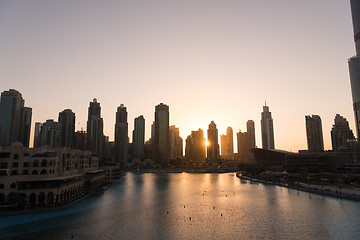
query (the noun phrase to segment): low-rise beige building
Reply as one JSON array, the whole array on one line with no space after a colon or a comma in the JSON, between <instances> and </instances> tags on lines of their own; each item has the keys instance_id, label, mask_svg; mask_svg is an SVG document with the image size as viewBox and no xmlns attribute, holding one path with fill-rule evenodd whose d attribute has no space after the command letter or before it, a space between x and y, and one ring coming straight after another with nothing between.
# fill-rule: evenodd
<instances>
[{"instance_id":1,"label":"low-rise beige building","mask_svg":"<svg viewBox=\"0 0 360 240\"><path fill-rule=\"evenodd\" d=\"M16 205L20 208L54 206L63 205L95 190L102 187L105 183L105 170L99 170L98 163L98 157L94 154L88 151L77 150L62 148L50 148L46 145L39 148L26 148L20 143L15 143L8 147L0 147L0 205L7 206L12 205Z\"/></svg>"}]
</instances>

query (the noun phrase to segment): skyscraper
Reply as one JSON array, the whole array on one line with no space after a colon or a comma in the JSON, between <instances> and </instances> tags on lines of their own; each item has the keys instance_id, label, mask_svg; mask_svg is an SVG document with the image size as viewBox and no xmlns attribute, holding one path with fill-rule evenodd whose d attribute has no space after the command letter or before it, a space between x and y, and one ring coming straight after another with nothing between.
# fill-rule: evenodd
<instances>
[{"instance_id":1,"label":"skyscraper","mask_svg":"<svg viewBox=\"0 0 360 240\"><path fill-rule=\"evenodd\" d=\"M179 128L175 128L177 127L174 125L173 125L169 127L169 150L169 159L171 159L171 160L179 158L183 156L183 140L180 136Z\"/></svg>"},{"instance_id":2,"label":"skyscraper","mask_svg":"<svg viewBox=\"0 0 360 240\"><path fill-rule=\"evenodd\" d=\"M228 127L226 131L226 135L221 135L221 155L224 156L229 156L233 155L234 151L233 150L233 131L231 127Z\"/></svg>"},{"instance_id":3,"label":"skyscraper","mask_svg":"<svg viewBox=\"0 0 360 240\"><path fill-rule=\"evenodd\" d=\"M193 163L202 164L206 161L205 140L204 136L204 132L201 128L197 131L193 131L190 133L192 134L187 137L186 142L186 158Z\"/></svg>"},{"instance_id":4,"label":"skyscraper","mask_svg":"<svg viewBox=\"0 0 360 240\"><path fill-rule=\"evenodd\" d=\"M238 153L246 153L250 152L250 150L256 147L255 136L255 124L253 120L248 120L247 123L247 132L241 132L241 129L237 134L237 139Z\"/></svg>"},{"instance_id":5,"label":"skyscraper","mask_svg":"<svg viewBox=\"0 0 360 240\"><path fill-rule=\"evenodd\" d=\"M139 159L143 159L144 157L144 153L145 133L145 120L143 116L142 115L134 119L133 141L133 153L135 158Z\"/></svg>"},{"instance_id":6,"label":"skyscraper","mask_svg":"<svg viewBox=\"0 0 360 240\"><path fill-rule=\"evenodd\" d=\"M334 122L335 122L332 128L331 133L332 147L335 152L339 149L344 148L350 148L350 141L354 139L355 138L353 133L352 130L350 130L348 121L345 118L338 114L336 114Z\"/></svg>"},{"instance_id":7,"label":"skyscraper","mask_svg":"<svg viewBox=\"0 0 360 240\"><path fill-rule=\"evenodd\" d=\"M27 107L23 107L22 111L21 120L20 138L20 142L26 147L29 147L30 136L31 124L32 113L32 109Z\"/></svg>"},{"instance_id":8,"label":"skyscraper","mask_svg":"<svg viewBox=\"0 0 360 240\"><path fill-rule=\"evenodd\" d=\"M127 161L127 157L128 151L127 152L128 140L128 129L127 116L127 112L126 108L122 103L117 109L116 115L115 128L115 153L117 162L121 168L124 168Z\"/></svg>"},{"instance_id":9,"label":"skyscraper","mask_svg":"<svg viewBox=\"0 0 360 240\"><path fill-rule=\"evenodd\" d=\"M247 133L245 132L241 132L241 130L239 130L239 132L237 134L237 141L238 153L243 153L247 152Z\"/></svg>"},{"instance_id":10,"label":"skyscraper","mask_svg":"<svg viewBox=\"0 0 360 240\"><path fill-rule=\"evenodd\" d=\"M352 92L353 106L354 111L356 128L357 136L360 137L360 0L351 0L352 20L353 22L354 38L356 50L356 55L352 57L348 60L350 79Z\"/></svg>"},{"instance_id":11,"label":"skyscraper","mask_svg":"<svg viewBox=\"0 0 360 240\"><path fill-rule=\"evenodd\" d=\"M247 134L246 132L247 138L247 147L248 151L256 147L255 130L255 124L253 120L248 120L247 123Z\"/></svg>"},{"instance_id":12,"label":"skyscraper","mask_svg":"<svg viewBox=\"0 0 360 240\"><path fill-rule=\"evenodd\" d=\"M101 117L101 110L100 103L98 103L96 98L94 98L92 103L91 101L88 109L88 113L87 130L86 143L87 149L93 152L98 154L101 159L101 157L103 144L104 140L103 129L103 120Z\"/></svg>"},{"instance_id":13,"label":"skyscraper","mask_svg":"<svg viewBox=\"0 0 360 240\"><path fill-rule=\"evenodd\" d=\"M34 134L34 140L33 147L36 148L40 147L41 146L40 141L40 132L42 124L41 122L37 122L35 123Z\"/></svg>"},{"instance_id":14,"label":"skyscraper","mask_svg":"<svg viewBox=\"0 0 360 240\"><path fill-rule=\"evenodd\" d=\"M75 113L73 113L71 109L66 109L61 112L60 112L58 117L58 121L61 126L61 146L64 147L70 148L74 148L75 140Z\"/></svg>"},{"instance_id":15,"label":"skyscraper","mask_svg":"<svg viewBox=\"0 0 360 240\"><path fill-rule=\"evenodd\" d=\"M214 121L211 121L211 122L208 127L207 133L208 137L207 156L207 158L214 159L212 158L217 158L219 157L219 153L218 134L218 130Z\"/></svg>"},{"instance_id":16,"label":"skyscraper","mask_svg":"<svg viewBox=\"0 0 360 240\"><path fill-rule=\"evenodd\" d=\"M263 106L263 111L261 114L261 122L262 142L262 148L265 149L275 149L274 144L274 135L273 124L273 120L271 116L271 112L269 112L269 107L268 107L265 102L265 106Z\"/></svg>"},{"instance_id":17,"label":"skyscraper","mask_svg":"<svg viewBox=\"0 0 360 240\"><path fill-rule=\"evenodd\" d=\"M30 131L32 110L31 108L24 108L24 100L22 97L21 93L14 89L10 89L1 93L0 104L0 146L9 146L15 142L21 142L25 147L29 146Z\"/></svg>"},{"instance_id":18,"label":"skyscraper","mask_svg":"<svg viewBox=\"0 0 360 240\"><path fill-rule=\"evenodd\" d=\"M163 164L167 164L168 163L169 153L169 106L166 105L162 103L161 103L155 107L155 133L154 137L155 151L155 156L158 161Z\"/></svg>"},{"instance_id":19,"label":"skyscraper","mask_svg":"<svg viewBox=\"0 0 360 240\"><path fill-rule=\"evenodd\" d=\"M60 123L56 122L52 119L50 119L41 125L40 135L39 136L40 142L40 146L46 145L52 148L57 148L61 146L61 138L62 128Z\"/></svg>"},{"instance_id":20,"label":"skyscraper","mask_svg":"<svg viewBox=\"0 0 360 240\"><path fill-rule=\"evenodd\" d=\"M320 116L316 115L311 115L313 116L305 116L306 126L307 142L308 146L308 150L312 152L320 152L324 151L323 137L322 128L322 124Z\"/></svg>"}]
</instances>

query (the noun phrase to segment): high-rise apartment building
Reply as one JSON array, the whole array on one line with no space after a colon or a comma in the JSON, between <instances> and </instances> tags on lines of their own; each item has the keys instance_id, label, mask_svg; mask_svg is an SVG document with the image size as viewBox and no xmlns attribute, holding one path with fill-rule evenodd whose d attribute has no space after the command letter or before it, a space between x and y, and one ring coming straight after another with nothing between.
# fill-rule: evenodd
<instances>
[{"instance_id":1,"label":"high-rise apartment building","mask_svg":"<svg viewBox=\"0 0 360 240\"><path fill-rule=\"evenodd\" d=\"M103 120L101 117L101 110L100 103L98 103L96 98L94 98L92 103L91 101L88 109L88 113L87 130L86 143L87 149L97 154L101 157L103 144L104 140L103 129Z\"/></svg>"},{"instance_id":2,"label":"high-rise apartment building","mask_svg":"<svg viewBox=\"0 0 360 240\"><path fill-rule=\"evenodd\" d=\"M247 132L242 132L240 129L239 132L237 134L237 143L238 153L243 153L247 152Z\"/></svg>"},{"instance_id":3,"label":"high-rise apartment building","mask_svg":"<svg viewBox=\"0 0 360 240\"><path fill-rule=\"evenodd\" d=\"M115 128L115 153L117 164L122 168L124 168L127 161L128 149L127 151L128 141L128 131L127 112L126 108L122 103L117 109L116 115Z\"/></svg>"},{"instance_id":4,"label":"high-rise apartment building","mask_svg":"<svg viewBox=\"0 0 360 240\"><path fill-rule=\"evenodd\" d=\"M313 116L305 116L306 126L307 142L308 146L308 150L312 152L320 152L324 151L323 135L322 128L322 124L320 116L316 115L311 115Z\"/></svg>"},{"instance_id":5,"label":"high-rise apartment building","mask_svg":"<svg viewBox=\"0 0 360 240\"><path fill-rule=\"evenodd\" d=\"M271 112L269 111L269 107L268 107L265 102L265 106L263 106L263 111L261 114L261 123L262 143L262 148L265 149L275 149L274 142L274 135L273 124L273 120L271 116Z\"/></svg>"},{"instance_id":6,"label":"high-rise apartment building","mask_svg":"<svg viewBox=\"0 0 360 240\"><path fill-rule=\"evenodd\" d=\"M169 159L169 106L166 105L162 103L161 103L155 107L155 124L154 128L155 132L154 136L155 152L155 156L156 160L163 164L167 164Z\"/></svg>"},{"instance_id":7,"label":"high-rise apartment building","mask_svg":"<svg viewBox=\"0 0 360 240\"><path fill-rule=\"evenodd\" d=\"M226 131L226 135L221 135L221 155L224 156L230 156L234 154L233 145L233 131L231 127L228 127Z\"/></svg>"},{"instance_id":8,"label":"high-rise apartment building","mask_svg":"<svg viewBox=\"0 0 360 240\"><path fill-rule=\"evenodd\" d=\"M173 125L169 127L169 146L170 144L169 151L169 159L171 159L171 160L179 158L183 156L183 139L180 137L179 128L176 128L175 125Z\"/></svg>"},{"instance_id":9,"label":"high-rise apartment building","mask_svg":"<svg viewBox=\"0 0 360 240\"><path fill-rule=\"evenodd\" d=\"M75 113L73 113L71 109L66 109L61 112L60 112L58 117L58 121L61 126L61 146L73 149L75 145Z\"/></svg>"},{"instance_id":10,"label":"high-rise apartment building","mask_svg":"<svg viewBox=\"0 0 360 240\"><path fill-rule=\"evenodd\" d=\"M34 134L34 138L33 147L36 148L40 147L41 146L40 141L40 132L42 124L41 122L37 122L35 123Z\"/></svg>"},{"instance_id":11,"label":"high-rise apartment building","mask_svg":"<svg viewBox=\"0 0 360 240\"><path fill-rule=\"evenodd\" d=\"M145 133L145 120L143 116L141 114L140 116L134 119L133 141L133 154L135 158L140 159L144 159L144 153Z\"/></svg>"},{"instance_id":12,"label":"high-rise apartment building","mask_svg":"<svg viewBox=\"0 0 360 240\"><path fill-rule=\"evenodd\" d=\"M21 142L25 147L29 146L30 131L32 112L31 108L24 107L24 100L22 97L21 93L14 89L10 89L1 93L0 104L0 146L6 147L10 145L15 142Z\"/></svg>"},{"instance_id":13,"label":"high-rise apartment building","mask_svg":"<svg viewBox=\"0 0 360 240\"><path fill-rule=\"evenodd\" d=\"M193 131L190 133L192 134L187 137L186 142L186 158L190 161L194 163L203 163L206 161L205 140L204 136L204 132L201 128L197 131Z\"/></svg>"},{"instance_id":14,"label":"high-rise apartment building","mask_svg":"<svg viewBox=\"0 0 360 240\"><path fill-rule=\"evenodd\" d=\"M332 128L331 133L332 147L335 152L339 149L350 148L351 141L355 138L353 133L352 130L350 130L348 121L345 118L338 114L336 114L334 122L335 122Z\"/></svg>"},{"instance_id":15,"label":"high-rise apartment building","mask_svg":"<svg viewBox=\"0 0 360 240\"><path fill-rule=\"evenodd\" d=\"M246 132L247 138L247 148L249 152L251 148L252 149L256 147L255 130L255 124L253 120L248 120L246 126L247 124L247 134Z\"/></svg>"},{"instance_id":16,"label":"high-rise apartment building","mask_svg":"<svg viewBox=\"0 0 360 240\"><path fill-rule=\"evenodd\" d=\"M48 145L51 148L59 148L61 145L62 128L60 123L53 121L55 120L50 119L41 125L40 135L39 136L40 142L40 146Z\"/></svg>"},{"instance_id":17,"label":"high-rise apartment building","mask_svg":"<svg viewBox=\"0 0 360 240\"><path fill-rule=\"evenodd\" d=\"M218 130L214 121L211 121L211 122L208 127L207 133L208 137L207 156L207 158L211 159L215 159L219 157L219 153L218 134Z\"/></svg>"},{"instance_id":18,"label":"high-rise apartment building","mask_svg":"<svg viewBox=\"0 0 360 240\"><path fill-rule=\"evenodd\" d=\"M353 22L354 38L356 50L356 55L350 58L348 61L350 77L351 87L352 91L353 107L354 111L356 128L357 136L360 137L360 0L351 0L352 20Z\"/></svg>"}]
</instances>

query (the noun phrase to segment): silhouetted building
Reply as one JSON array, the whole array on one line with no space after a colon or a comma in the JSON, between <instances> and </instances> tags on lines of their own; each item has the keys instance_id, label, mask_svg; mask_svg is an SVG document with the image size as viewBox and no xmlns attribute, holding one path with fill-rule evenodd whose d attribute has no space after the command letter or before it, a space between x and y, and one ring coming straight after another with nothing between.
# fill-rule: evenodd
<instances>
[{"instance_id":1,"label":"silhouetted building","mask_svg":"<svg viewBox=\"0 0 360 240\"><path fill-rule=\"evenodd\" d=\"M115 153L117 164L119 164L120 168L124 168L127 161L128 149L127 150L128 142L128 129L127 116L127 112L126 108L122 103L117 109L116 115L115 132Z\"/></svg>"},{"instance_id":2,"label":"silhouetted building","mask_svg":"<svg viewBox=\"0 0 360 240\"><path fill-rule=\"evenodd\" d=\"M74 148L75 140L75 113L73 113L70 109L66 109L61 112L60 112L58 117L58 121L61 126L62 130L61 137L61 146L64 147L70 148Z\"/></svg>"},{"instance_id":3,"label":"silhouetted building","mask_svg":"<svg viewBox=\"0 0 360 240\"><path fill-rule=\"evenodd\" d=\"M10 145L15 142L21 142L25 148L29 146L30 131L32 112L31 108L24 107L24 100L22 97L21 93L14 89L10 89L1 93L0 104L0 145L5 147Z\"/></svg>"},{"instance_id":4,"label":"silhouetted building","mask_svg":"<svg viewBox=\"0 0 360 240\"><path fill-rule=\"evenodd\" d=\"M34 140L33 147L36 148L40 147L41 146L40 139L40 132L42 124L41 122L37 122L35 123L34 134Z\"/></svg>"},{"instance_id":5,"label":"silhouetted building","mask_svg":"<svg viewBox=\"0 0 360 240\"><path fill-rule=\"evenodd\" d=\"M133 154L135 158L140 159L144 159L144 153L145 133L145 120L143 116L141 114L140 116L134 119L133 141Z\"/></svg>"},{"instance_id":6,"label":"silhouetted building","mask_svg":"<svg viewBox=\"0 0 360 240\"><path fill-rule=\"evenodd\" d=\"M221 155L224 156L230 156L234 154L233 147L233 131L231 127L228 127L226 131L226 135L221 135Z\"/></svg>"},{"instance_id":7,"label":"silhouetted building","mask_svg":"<svg viewBox=\"0 0 360 240\"><path fill-rule=\"evenodd\" d=\"M76 131L74 135L75 137L75 143L74 148L77 149L82 150L86 150L86 135L87 135L85 131L77 131L77 133Z\"/></svg>"},{"instance_id":8,"label":"silhouetted building","mask_svg":"<svg viewBox=\"0 0 360 240\"><path fill-rule=\"evenodd\" d=\"M356 55L352 57L348 60L350 79L352 92L353 106L355 118L357 136L360 137L360 55L360 1L356 0L351 0L351 5L353 25L354 34L354 38L356 50Z\"/></svg>"},{"instance_id":9,"label":"silhouetted building","mask_svg":"<svg viewBox=\"0 0 360 240\"><path fill-rule=\"evenodd\" d=\"M248 151L247 144L248 146L247 139L247 132L241 132L241 130L239 130L239 132L237 134L237 141L238 153L243 153L248 152Z\"/></svg>"},{"instance_id":10,"label":"silhouetted building","mask_svg":"<svg viewBox=\"0 0 360 240\"><path fill-rule=\"evenodd\" d=\"M265 102L265 106L263 106L263 111L261 114L261 122L262 142L262 148L265 149L275 149L274 144L274 135L273 124L273 120L271 116L271 112L269 112L269 107L268 107Z\"/></svg>"},{"instance_id":11,"label":"silhouetted building","mask_svg":"<svg viewBox=\"0 0 360 240\"><path fill-rule=\"evenodd\" d=\"M20 134L20 141L25 147L29 147L30 137L31 123L32 113L32 109L27 107L24 107L22 113L22 118Z\"/></svg>"},{"instance_id":12,"label":"silhouetted building","mask_svg":"<svg viewBox=\"0 0 360 240\"><path fill-rule=\"evenodd\" d=\"M255 138L255 125L253 120L248 120L247 123L247 132L241 132L241 130L240 129L238 134L237 132L237 141L238 153L249 153L251 149L255 148L256 147Z\"/></svg>"},{"instance_id":13,"label":"silhouetted building","mask_svg":"<svg viewBox=\"0 0 360 240\"><path fill-rule=\"evenodd\" d=\"M311 115L313 116L305 116L306 126L307 142L308 146L308 150L311 152L320 152L324 151L323 135L322 128L322 124L320 116L316 115Z\"/></svg>"},{"instance_id":14,"label":"silhouetted building","mask_svg":"<svg viewBox=\"0 0 360 240\"><path fill-rule=\"evenodd\" d=\"M208 137L207 156L207 158L212 159L218 158L219 157L219 153L218 134L218 130L214 121L211 121L211 122L208 127L207 133Z\"/></svg>"},{"instance_id":15,"label":"silhouetted building","mask_svg":"<svg viewBox=\"0 0 360 240\"><path fill-rule=\"evenodd\" d=\"M88 113L87 130L86 142L87 150L89 150L97 154L101 157L104 138L103 131L103 120L101 117L101 110L100 103L98 103L96 98L94 98L92 103L91 101L88 109Z\"/></svg>"},{"instance_id":16,"label":"silhouetted building","mask_svg":"<svg viewBox=\"0 0 360 240\"><path fill-rule=\"evenodd\" d=\"M336 151L340 149L343 149L350 148L351 141L353 141L355 137L352 131L353 130L350 130L348 121L340 115L336 113L335 119L335 123L332 128L331 133L332 147L334 151Z\"/></svg>"},{"instance_id":17,"label":"silhouetted building","mask_svg":"<svg viewBox=\"0 0 360 240\"><path fill-rule=\"evenodd\" d=\"M154 128L155 132L154 136L155 152L155 156L156 160L163 164L167 164L169 159L169 106L166 105L162 103L161 103L155 107L155 124Z\"/></svg>"},{"instance_id":18,"label":"silhouetted building","mask_svg":"<svg viewBox=\"0 0 360 240\"><path fill-rule=\"evenodd\" d=\"M175 125L173 125L169 127L169 138L170 144L169 159L175 159L179 158L183 156L183 139L180 137L179 128L176 128Z\"/></svg>"},{"instance_id":19,"label":"silhouetted building","mask_svg":"<svg viewBox=\"0 0 360 240\"><path fill-rule=\"evenodd\" d=\"M248 150L252 149L256 147L255 130L255 124L253 120L248 120L247 123L247 131L246 136L247 134L247 139L248 147L247 145Z\"/></svg>"},{"instance_id":20,"label":"silhouetted building","mask_svg":"<svg viewBox=\"0 0 360 240\"><path fill-rule=\"evenodd\" d=\"M62 128L60 123L54 121L54 120L51 119L46 121L46 122L42 124L40 132L40 146L48 145L51 148L59 148L61 145L61 140Z\"/></svg>"},{"instance_id":21,"label":"silhouetted building","mask_svg":"<svg viewBox=\"0 0 360 240\"><path fill-rule=\"evenodd\" d=\"M190 135L187 137L186 142L186 158L190 161L197 164L201 164L205 162L206 160L205 143L204 132L201 128L197 131L192 131Z\"/></svg>"}]
</instances>

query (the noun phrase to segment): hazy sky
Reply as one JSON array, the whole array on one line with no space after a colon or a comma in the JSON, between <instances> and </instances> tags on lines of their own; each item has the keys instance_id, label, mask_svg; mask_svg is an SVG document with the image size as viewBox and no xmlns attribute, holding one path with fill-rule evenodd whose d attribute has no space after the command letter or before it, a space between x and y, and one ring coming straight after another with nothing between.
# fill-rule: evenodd
<instances>
[{"instance_id":1,"label":"hazy sky","mask_svg":"<svg viewBox=\"0 0 360 240\"><path fill-rule=\"evenodd\" d=\"M106 135L114 140L114 125L116 108L122 103L127 107L130 139L132 135L134 118L143 114L146 122L146 139L150 138L150 126L154 118L154 107L161 102L170 105L170 123L179 127L183 140L193 130L201 128L206 132L208 125L213 119L222 135L230 125L234 130L234 139L239 129L246 132L246 121L250 119L255 121L257 147L261 147L260 116L265 99L274 118L275 148L295 151L307 148L305 125L305 115L318 114L322 117L325 148L331 149L330 131L336 114L340 114L349 120L351 128L355 131L347 59L355 54L349 0L213 0L113 1L33 1L0 1L0 92L12 88L21 92L25 100L25 104L33 109L32 123L58 118L58 112L70 107L76 114L77 130L86 125L88 107L93 98L97 98L101 105Z\"/></svg>"}]
</instances>

